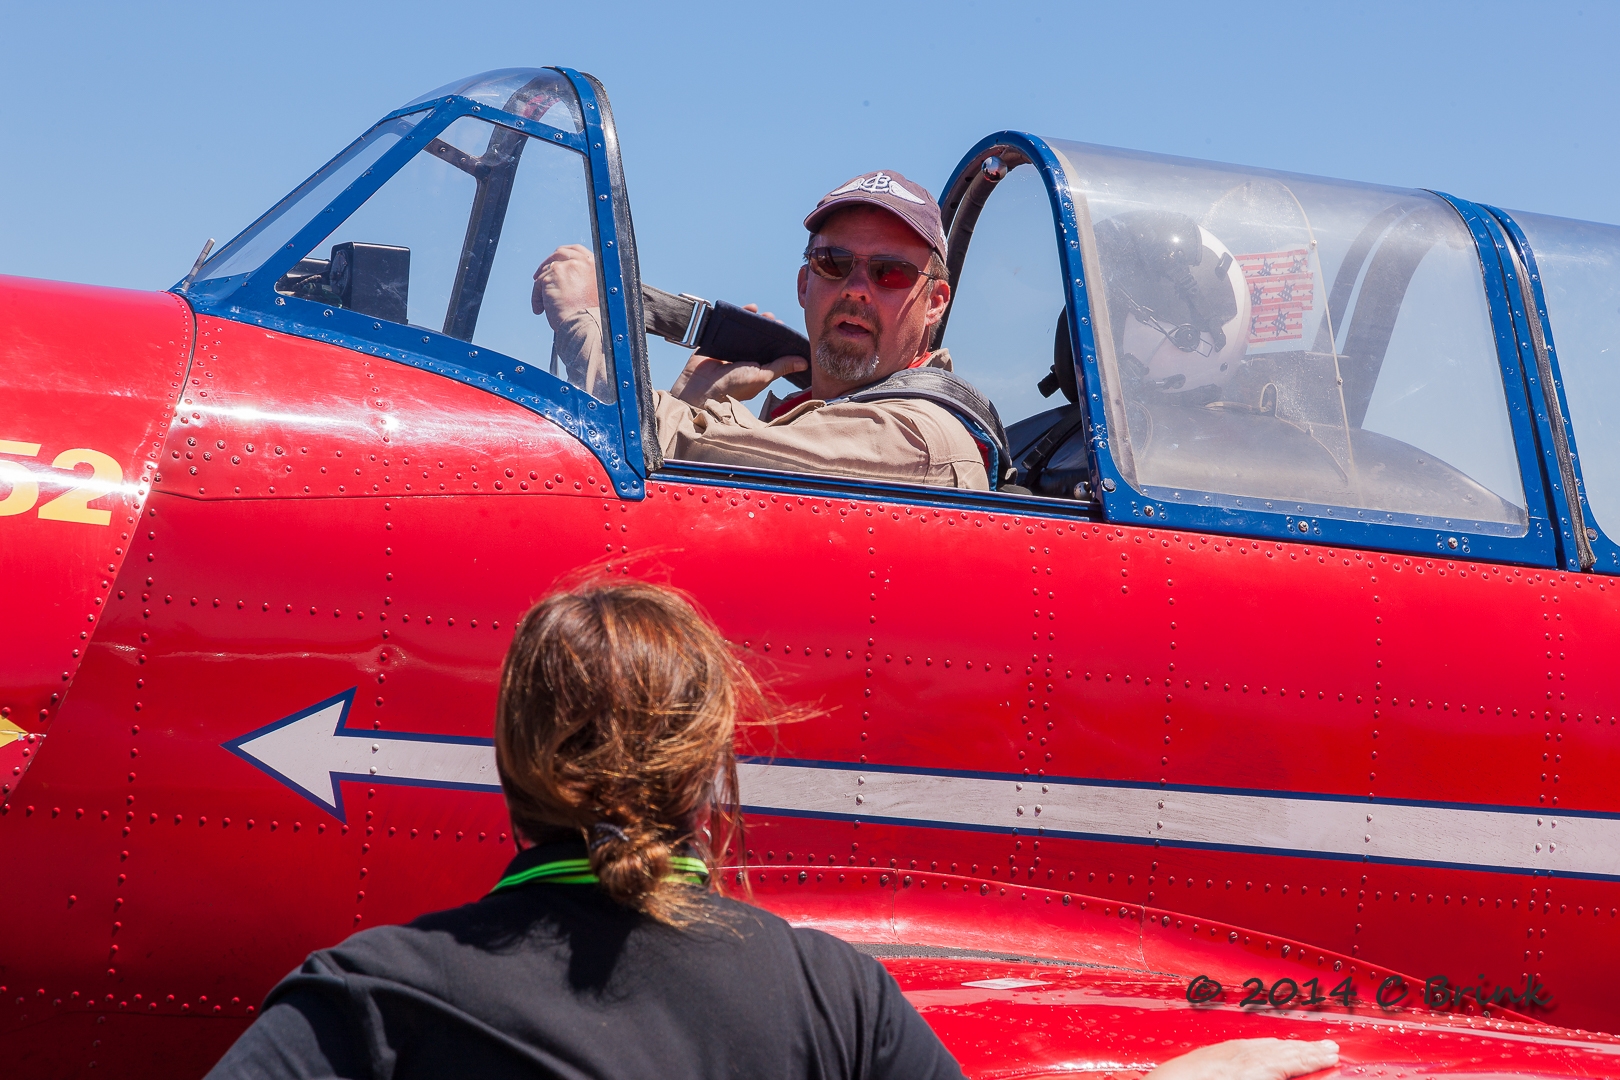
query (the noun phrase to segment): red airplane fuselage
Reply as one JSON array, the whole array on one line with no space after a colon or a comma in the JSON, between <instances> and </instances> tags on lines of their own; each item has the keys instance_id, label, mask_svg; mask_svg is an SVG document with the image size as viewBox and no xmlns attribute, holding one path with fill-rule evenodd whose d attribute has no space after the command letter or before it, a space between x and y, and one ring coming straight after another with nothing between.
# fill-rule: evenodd
<instances>
[{"instance_id":1,"label":"red airplane fuselage","mask_svg":"<svg viewBox=\"0 0 1620 1080\"><path fill-rule=\"evenodd\" d=\"M1179 998L1191 976L1220 971L1233 1016L1242 978L1354 978L1364 1000L1387 974L1543 991L1553 1004L1524 1011L1566 1026L1614 1028L1617 1007L1602 990L1620 946L1620 886L1612 876L1560 873L1558 846L1616 813L1616 673L1604 650L1620 627L1615 578L1112 524L1073 513L998 512L840 484L754 487L672 468L624 499L580 440L512 401L416 368L190 310L180 297L0 278L0 401L0 541L7 595L0 707L13 738L0 748L0 897L14 921L0 954L2 1052L41 1076L121 1057L127 1069L206 1066L248 1022L267 989L314 947L480 895L514 851L495 781L411 776L386 755L407 744L473 753L490 735L498 667L516 619L551 587L584 569L665 580L691 593L783 697L820 715L746 736L747 851L761 901L857 939L1111 963L1153 984L1073 991L1070 1006ZM334 794L315 791L248 734L328 705ZM1013 990L918 992L974 1069L973 1010ZM959 986L954 967L1005 961L894 961L908 987ZM1052 1045L1002 1047L1014 1060L1069 1060L1085 1033L1078 1022ZM1372 857L1309 841L1310 829L1342 831L1348 813ZM1489 869L1514 844L1545 853L1545 871Z\"/></svg>"}]
</instances>

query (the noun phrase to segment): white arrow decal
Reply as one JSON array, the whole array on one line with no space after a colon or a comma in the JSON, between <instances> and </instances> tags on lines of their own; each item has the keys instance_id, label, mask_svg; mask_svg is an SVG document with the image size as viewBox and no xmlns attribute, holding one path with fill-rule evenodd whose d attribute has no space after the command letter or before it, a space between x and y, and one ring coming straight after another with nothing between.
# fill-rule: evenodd
<instances>
[{"instance_id":1,"label":"white arrow decal","mask_svg":"<svg viewBox=\"0 0 1620 1080\"><path fill-rule=\"evenodd\" d=\"M500 791L492 739L353 729L344 726L357 689L351 689L224 744L225 748L279 780L344 821L340 780L348 780L483 791Z\"/></svg>"},{"instance_id":2,"label":"white arrow decal","mask_svg":"<svg viewBox=\"0 0 1620 1080\"><path fill-rule=\"evenodd\" d=\"M1363 798L1320 793L1191 787L1091 779L962 772L816 761L772 761L746 757L737 764L745 812L889 823L927 828L966 829L1128 843L1489 871L1620 879L1620 813Z\"/></svg>"},{"instance_id":3,"label":"white arrow decal","mask_svg":"<svg viewBox=\"0 0 1620 1080\"><path fill-rule=\"evenodd\" d=\"M1317 793L1181 787L1143 783L938 770L834 762L745 758L737 763L746 812L890 823L927 828L989 830L1117 842L1414 865L1436 865L1488 871L1620 879L1620 814L1521 807L1357 798ZM341 780L499 792L492 739L346 729L354 688L225 744L228 749L343 820Z\"/></svg>"}]
</instances>

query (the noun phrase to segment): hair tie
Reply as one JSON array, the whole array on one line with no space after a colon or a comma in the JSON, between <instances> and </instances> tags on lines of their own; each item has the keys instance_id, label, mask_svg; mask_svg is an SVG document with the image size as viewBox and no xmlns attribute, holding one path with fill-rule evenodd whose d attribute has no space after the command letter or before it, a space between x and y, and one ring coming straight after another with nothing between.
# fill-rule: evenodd
<instances>
[{"instance_id":1,"label":"hair tie","mask_svg":"<svg viewBox=\"0 0 1620 1080\"><path fill-rule=\"evenodd\" d=\"M588 850L595 851L613 839L628 843L630 838L622 829L615 825L607 822L597 822L591 826L592 839L589 844Z\"/></svg>"}]
</instances>

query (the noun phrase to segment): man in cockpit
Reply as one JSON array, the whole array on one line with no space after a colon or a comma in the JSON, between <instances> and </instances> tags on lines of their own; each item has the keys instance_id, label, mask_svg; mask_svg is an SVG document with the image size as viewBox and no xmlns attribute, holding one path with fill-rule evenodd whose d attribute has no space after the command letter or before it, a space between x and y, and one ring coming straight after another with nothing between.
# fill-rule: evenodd
<instances>
[{"instance_id":1,"label":"man in cockpit","mask_svg":"<svg viewBox=\"0 0 1620 1080\"><path fill-rule=\"evenodd\" d=\"M918 367L950 372L949 353L929 348L933 330L947 309L946 246L939 207L926 189L889 170L860 175L824 196L803 223L812 235L798 277L798 299L804 310L812 357L784 356L767 365L729 364L695 352L668 392L655 393L659 440L666 458L982 490L991 487L988 468L995 455L970 432L960 410L941 403L947 397L905 383L897 374ZM587 248L572 244L554 251L536 271L532 308L553 326L556 350L573 382L589 389L608 377L602 346L594 256ZM777 378L810 368L811 387L781 400L769 396L759 417L743 406Z\"/></svg>"}]
</instances>

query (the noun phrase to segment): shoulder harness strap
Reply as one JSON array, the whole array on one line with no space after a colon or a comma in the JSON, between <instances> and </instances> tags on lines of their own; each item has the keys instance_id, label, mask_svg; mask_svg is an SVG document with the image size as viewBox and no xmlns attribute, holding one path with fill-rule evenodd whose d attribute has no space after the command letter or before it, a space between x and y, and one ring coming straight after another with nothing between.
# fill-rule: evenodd
<instances>
[{"instance_id":1,"label":"shoulder harness strap","mask_svg":"<svg viewBox=\"0 0 1620 1080\"><path fill-rule=\"evenodd\" d=\"M1005 431L994 404L971 384L950 372L934 367L920 367L901 370L878 382L846 396L842 400L861 402L907 398L926 400L949 410L987 451L989 476L992 490L1000 488L1007 478L1003 474L1011 463Z\"/></svg>"}]
</instances>

